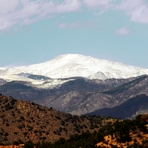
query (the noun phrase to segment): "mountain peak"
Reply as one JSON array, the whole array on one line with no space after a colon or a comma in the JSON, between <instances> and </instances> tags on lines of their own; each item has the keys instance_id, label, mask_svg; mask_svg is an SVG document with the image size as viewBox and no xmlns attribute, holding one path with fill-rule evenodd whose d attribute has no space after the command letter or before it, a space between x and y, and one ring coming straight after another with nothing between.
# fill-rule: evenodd
<instances>
[{"instance_id":1,"label":"mountain peak","mask_svg":"<svg viewBox=\"0 0 148 148\"><path fill-rule=\"evenodd\" d=\"M89 56L85 56L80 54L64 54L66 55L61 55L52 60L43 63L26 66L21 67L11 68L12 69L7 68L7 70L3 70L1 69L0 73L7 75L13 75L13 76L20 73L28 73L36 75L41 75L52 78L63 78L78 77L82 77L94 79L99 79L118 78L125 78L134 77L146 74L148 74L148 69L145 69L137 67L129 66L121 63L105 60L94 58Z\"/></svg>"},{"instance_id":2,"label":"mountain peak","mask_svg":"<svg viewBox=\"0 0 148 148\"><path fill-rule=\"evenodd\" d=\"M76 63L80 60L83 59L87 59L87 61L90 57L91 58L93 57L83 55L81 54L62 54L64 55L60 55L54 59L53 58L54 62L56 60L62 60L67 61L68 59L69 62L72 61ZM49 60L49 62L50 62L50 61Z\"/></svg>"}]
</instances>

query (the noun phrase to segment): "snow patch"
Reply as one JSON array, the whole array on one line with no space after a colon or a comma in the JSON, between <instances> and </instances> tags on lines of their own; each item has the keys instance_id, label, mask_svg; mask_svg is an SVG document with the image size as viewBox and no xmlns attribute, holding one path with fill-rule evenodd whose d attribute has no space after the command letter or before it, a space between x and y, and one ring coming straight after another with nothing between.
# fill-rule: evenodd
<instances>
[{"instance_id":1,"label":"snow patch","mask_svg":"<svg viewBox=\"0 0 148 148\"><path fill-rule=\"evenodd\" d=\"M59 85L70 80L60 80L61 78L82 77L92 79L102 79L102 80L110 78L125 78L134 77L142 75L148 74L148 69L145 69L137 67L129 66L121 63L105 60L93 58L89 56L87 56L76 54L65 54L67 55L62 55L52 60L43 63L25 66L9 68L1 67L0 70L0 78L2 78L8 81L17 80L26 81L30 82L37 87L46 87ZM34 80L28 77L28 74L35 75L37 75L51 78L51 80L42 80L44 79L38 80Z\"/></svg>"}]
</instances>

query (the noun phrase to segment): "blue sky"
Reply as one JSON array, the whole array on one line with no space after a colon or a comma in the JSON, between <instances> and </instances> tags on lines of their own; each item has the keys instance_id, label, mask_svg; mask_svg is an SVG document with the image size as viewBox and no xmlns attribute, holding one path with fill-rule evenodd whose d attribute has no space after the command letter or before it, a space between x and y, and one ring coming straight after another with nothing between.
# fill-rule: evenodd
<instances>
[{"instance_id":1,"label":"blue sky","mask_svg":"<svg viewBox=\"0 0 148 148\"><path fill-rule=\"evenodd\" d=\"M26 65L44 62L52 59L59 55L71 53L87 55L102 59L105 59L120 62L130 65L148 68L148 0L73 0L4 0L0 0L0 60L1 58L0 67L9 66L17 66Z\"/></svg>"}]
</instances>

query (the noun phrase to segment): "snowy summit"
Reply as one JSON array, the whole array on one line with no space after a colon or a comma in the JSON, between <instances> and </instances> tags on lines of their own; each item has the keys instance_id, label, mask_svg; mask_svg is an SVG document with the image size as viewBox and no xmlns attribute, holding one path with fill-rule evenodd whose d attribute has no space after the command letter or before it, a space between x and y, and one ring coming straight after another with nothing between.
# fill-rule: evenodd
<instances>
[{"instance_id":1,"label":"snowy summit","mask_svg":"<svg viewBox=\"0 0 148 148\"><path fill-rule=\"evenodd\" d=\"M88 56L81 55L77 54L65 54L67 55L62 55L52 60L48 61L44 63L37 64L26 66L17 67L11 68L0 68L0 78L15 79L20 75L18 74L24 73L28 74L40 75L52 78L62 78L79 77L83 77L93 79L98 79L119 78L125 78L134 77L146 74L148 74L148 69L138 68L140 67L129 66L121 63L109 61L107 60L98 59Z\"/></svg>"}]
</instances>

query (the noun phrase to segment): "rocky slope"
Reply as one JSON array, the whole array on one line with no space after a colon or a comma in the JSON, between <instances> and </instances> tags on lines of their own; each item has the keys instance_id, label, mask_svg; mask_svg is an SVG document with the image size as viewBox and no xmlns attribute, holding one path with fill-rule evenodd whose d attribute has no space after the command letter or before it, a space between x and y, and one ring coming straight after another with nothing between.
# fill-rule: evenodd
<instances>
[{"instance_id":1,"label":"rocky slope","mask_svg":"<svg viewBox=\"0 0 148 148\"><path fill-rule=\"evenodd\" d=\"M24 100L33 101L40 104L45 106L52 107L57 110L78 115L85 114L98 110L105 108L112 108L118 106L120 107L121 104L124 103L130 99L140 95L144 94L148 96L148 76L144 75L139 77L126 79L117 79L97 80L93 80L81 78L74 78L69 81L68 81L61 85L52 89L42 89L31 86L28 83L20 81L14 81L6 83L0 86L0 92L6 95L12 96L18 99ZM134 115L137 111L138 113L138 108L133 114ZM132 116L129 112L128 117Z\"/></svg>"},{"instance_id":2,"label":"rocky slope","mask_svg":"<svg viewBox=\"0 0 148 148\"><path fill-rule=\"evenodd\" d=\"M142 95L137 96L133 98L131 98L124 103L116 107L110 108L105 108L98 110L95 111L91 113L86 114L88 115L99 115L107 117L109 117L122 118L122 119L134 117L139 114L144 114L148 113L148 96L142 94Z\"/></svg>"}]
</instances>

